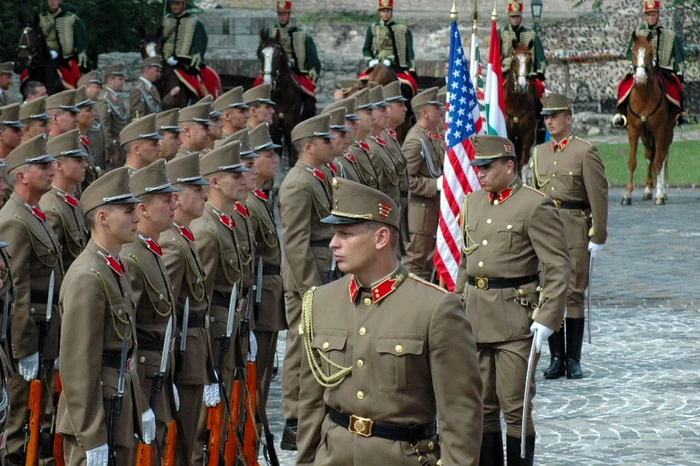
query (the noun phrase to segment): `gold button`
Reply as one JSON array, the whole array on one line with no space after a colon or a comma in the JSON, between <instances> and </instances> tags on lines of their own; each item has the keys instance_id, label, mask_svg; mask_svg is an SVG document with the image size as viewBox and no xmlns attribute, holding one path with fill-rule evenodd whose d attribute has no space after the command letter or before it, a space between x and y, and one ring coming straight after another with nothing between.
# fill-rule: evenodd
<instances>
[{"instance_id":1,"label":"gold button","mask_svg":"<svg viewBox=\"0 0 700 466\"><path fill-rule=\"evenodd\" d=\"M329 342L325 342L322 344L322 348L325 350L327 350L329 347Z\"/></svg>"},{"instance_id":2,"label":"gold button","mask_svg":"<svg viewBox=\"0 0 700 466\"><path fill-rule=\"evenodd\" d=\"M362 327L359 330L359 335L364 336L366 333L366 328Z\"/></svg>"},{"instance_id":3,"label":"gold button","mask_svg":"<svg viewBox=\"0 0 700 466\"><path fill-rule=\"evenodd\" d=\"M487 219L487 224L491 224L492 223L492 219Z\"/></svg>"},{"instance_id":4,"label":"gold button","mask_svg":"<svg viewBox=\"0 0 700 466\"><path fill-rule=\"evenodd\" d=\"M551 187L551 191L554 191L556 189L553 187Z\"/></svg>"},{"instance_id":5,"label":"gold button","mask_svg":"<svg viewBox=\"0 0 700 466\"><path fill-rule=\"evenodd\" d=\"M229 264L233 264L233 259L229 259Z\"/></svg>"},{"instance_id":6,"label":"gold button","mask_svg":"<svg viewBox=\"0 0 700 466\"><path fill-rule=\"evenodd\" d=\"M141 363L145 363L146 358L143 356L142 355L139 359L139 360Z\"/></svg>"},{"instance_id":7,"label":"gold button","mask_svg":"<svg viewBox=\"0 0 700 466\"><path fill-rule=\"evenodd\" d=\"M36 312L35 308L30 308L30 313L33 314Z\"/></svg>"},{"instance_id":8,"label":"gold button","mask_svg":"<svg viewBox=\"0 0 700 466\"><path fill-rule=\"evenodd\" d=\"M164 299L164 295L163 294L159 294L159 300L163 300Z\"/></svg>"},{"instance_id":9,"label":"gold button","mask_svg":"<svg viewBox=\"0 0 700 466\"><path fill-rule=\"evenodd\" d=\"M488 243L488 242L485 238L482 242L483 245L487 245Z\"/></svg>"},{"instance_id":10,"label":"gold button","mask_svg":"<svg viewBox=\"0 0 700 466\"><path fill-rule=\"evenodd\" d=\"M435 450L435 443L431 441L428 444L428 449L432 451Z\"/></svg>"},{"instance_id":11,"label":"gold button","mask_svg":"<svg viewBox=\"0 0 700 466\"><path fill-rule=\"evenodd\" d=\"M479 267L483 267L483 263L484 264L481 260L478 264Z\"/></svg>"},{"instance_id":12,"label":"gold button","mask_svg":"<svg viewBox=\"0 0 700 466\"><path fill-rule=\"evenodd\" d=\"M364 399L365 395L363 391L358 391L357 394L357 398L361 400Z\"/></svg>"},{"instance_id":13,"label":"gold button","mask_svg":"<svg viewBox=\"0 0 700 466\"><path fill-rule=\"evenodd\" d=\"M123 310L122 309L118 309L117 312L117 313L120 317L123 313Z\"/></svg>"},{"instance_id":14,"label":"gold button","mask_svg":"<svg viewBox=\"0 0 700 466\"><path fill-rule=\"evenodd\" d=\"M368 306L372 304L372 302L370 298L364 298L363 303L367 306Z\"/></svg>"},{"instance_id":15,"label":"gold button","mask_svg":"<svg viewBox=\"0 0 700 466\"><path fill-rule=\"evenodd\" d=\"M402 345L398 344L400 345L396 345L395 349L397 353L402 353L404 349Z\"/></svg>"},{"instance_id":16,"label":"gold button","mask_svg":"<svg viewBox=\"0 0 700 466\"><path fill-rule=\"evenodd\" d=\"M199 276L196 280L196 284L197 282L198 284L202 282L202 278L200 277Z\"/></svg>"},{"instance_id":17,"label":"gold button","mask_svg":"<svg viewBox=\"0 0 700 466\"><path fill-rule=\"evenodd\" d=\"M553 163L555 165L559 164L557 163L559 162L555 160Z\"/></svg>"},{"instance_id":18,"label":"gold button","mask_svg":"<svg viewBox=\"0 0 700 466\"><path fill-rule=\"evenodd\" d=\"M553 172L552 177L556 177L556 173L554 173Z\"/></svg>"},{"instance_id":19,"label":"gold button","mask_svg":"<svg viewBox=\"0 0 700 466\"><path fill-rule=\"evenodd\" d=\"M497 200L498 199L494 200L493 204L495 205L499 205L499 201Z\"/></svg>"},{"instance_id":20,"label":"gold button","mask_svg":"<svg viewBox=\"0 0 700 466\"><path fill-rule=\"evenodd\" d=\"M356 362L357 367L361 368L362 367L364 366L364 361L362 359L358 359L357 364Z\"/></svg>"},{"instance_id":21,"label":"gold button","mask_svg":"<svg viewBox=\"0 0 700 466\"><path fill-rule=\"evenodd\" d=\"M215 322L215 318L214 316L210 316L209 320L211 321L209 322Z\"/></svg>"},{"instance_id":22,"label":"gold button","mask_svg":"<svg viewBox=\"0 0 700 466\"><path fill-rule=\"evenodd\" d=\"M571 171L570 170L569 175L573 175L573 172Z\"/></svg>"},{"instance_id":23,"label":"gold button","mask_svg":"<svg viewBox=\"0 0 700 466\"><path fill-rule=\"evenodd\" d=\"M508 230L512 229L512 225L510 224L508 224L507 227L507 229L510 229Z\"/></svg>"}]
</instances>

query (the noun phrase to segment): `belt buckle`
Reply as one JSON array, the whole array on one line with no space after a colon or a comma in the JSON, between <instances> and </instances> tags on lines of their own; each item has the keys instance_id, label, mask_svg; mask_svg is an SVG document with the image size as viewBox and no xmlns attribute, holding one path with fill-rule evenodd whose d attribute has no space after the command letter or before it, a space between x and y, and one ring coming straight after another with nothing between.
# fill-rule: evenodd
<instances>
[{"instance_id":1,"label":"belt buckle","mask_svg":"<svg viewBox=\"0 0 700 466\"><path fill-rule=\"evenodd\" d=\"M348 429L351 433L357 434L366 437L370 437L372 434L372 430L374 422L370 419L357 416L353 414L350 418Z\"/></svg>"},{"instance_id":2,"label":"belt buckle","mask_svg":"<svg viewBox=\"0 0 700 466\"><path fill-rule=\"evenodd\" d=\"M475 282L476 286L477 289L484 290L488 290L489 288L489 279L485 277L477 277Z\"/></svg>"},{"instance_id":3,"label":"belt buckle","mask_svg":"<svg viewBox=\"0 0 700 466\"><path fill-rule=\"evenodd\" d=\"M562 201L558 199L553 199L553 201L558 209L561 209L561 205Z\"/></svg>"}]
</instances>

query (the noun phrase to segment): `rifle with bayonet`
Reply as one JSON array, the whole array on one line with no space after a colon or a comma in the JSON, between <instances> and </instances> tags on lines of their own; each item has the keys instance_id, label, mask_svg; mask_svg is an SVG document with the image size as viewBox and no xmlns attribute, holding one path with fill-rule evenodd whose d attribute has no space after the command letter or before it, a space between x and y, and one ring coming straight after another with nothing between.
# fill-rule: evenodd
<instances>
[{"instance_id":1,"label":"rifle with bayonet","mask_svg":"<svg viewBox=\"0 0 700 466\"><path fill-rule=\"evenodd\" d=\"M25 466L37 466L39 458L42 413L43 385L41 378L43 370L43 357L45 340L49 332L50 323L52 316L54 291L55 285L55 272L53 269L50 276L46 312L46 319L41 322L40 326L38 346L38 368L36 376L30 383L28 406L24 429L25 433L24 453L25 455Z\"/></svg>"},{"instance_id":2,"label":"rifle with bayonet","mask_svg":"<svg viewBox=\"0 0 700 466\"><path fill-rule=\"evenodd\" d=\"M110 412L108 424L108 440L107 440L109 455L108 466L117 466L117 460L115 439L117 420L121 414L122 408L123 396L125 391L127 359L128 351L128 343L129 337L125 336L122 342L121 357L119 371L119 378L117 388L117 393L112 396L110 403Z\"/></svg>"}]
</instances>

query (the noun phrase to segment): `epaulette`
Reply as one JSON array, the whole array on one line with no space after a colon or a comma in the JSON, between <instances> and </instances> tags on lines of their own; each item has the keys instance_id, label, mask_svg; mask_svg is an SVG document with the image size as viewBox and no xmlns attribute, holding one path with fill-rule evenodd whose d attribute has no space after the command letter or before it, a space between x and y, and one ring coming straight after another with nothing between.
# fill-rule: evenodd
<instances>
[{"instance_id":1,"label":"epaulette","mask_svg":"<svg viewBox=\"0 0 700 466\"><path fill-rule=\"evenodd\" d=\"M574 136L574 140L575 139L584 143L588 145L588 146L592 146L593 144L588 141L585 140L577 136Z\"/></svg>"},{"instance_id":2,"label":"epaulette","mask_svg":"<svg viewBox=\"0 0 700 466\"><path fill-rule=\"evenodd\" d=\"M435 289L445 294L449 293L448 292L447 290L421 278L414 274L409 272L408 277L422 284L426 285Z\"/></svg>"},{"instance_id":3,"label":"epaulette","mask_svg":"<svg viewBox=\"0 0 700 466\"><path fill-rule=\"evenodd\" d=\"M542 192L528 185L524 184L521 186L524 188L526 188L538 194L543 197L545 197L545 194Z\"/></svg>"}]
</instances>

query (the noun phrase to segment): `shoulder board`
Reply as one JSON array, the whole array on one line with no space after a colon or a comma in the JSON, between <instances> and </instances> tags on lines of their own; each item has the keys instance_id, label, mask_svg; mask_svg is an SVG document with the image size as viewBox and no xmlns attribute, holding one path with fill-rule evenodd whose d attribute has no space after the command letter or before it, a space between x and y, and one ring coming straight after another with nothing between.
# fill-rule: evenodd
<instances>
[{"instance_id":1,"label":"shoulder board","mask_svg":"<svg viewBox=\"0 0 700 466\"><path fill-rule=\"evenodd\" d=\"M592 146L593 144L577 136L575 136L574 139L582 142L589 146Z\"/></svg>"},{"instance_id":2,"label":"shoulder board","mask_svg":"<svg viewBox=\"0 0 700 466\"><path fill-rule=\"evenodd\" d=\"M543 197L545 197L545 194L538 190L530 186L524 184L523 183L522 188L525 188Z\"/></svg>"},{"instance_id":3,"label":"shoulder board","mask_svg":"<svg viewBox=\"0 0 700 466\"><path fill-rule=\"evenodd\" d=\"M422 284L426 285L439 291L447 295L448 291L443 288L440 287L417 276L412 273L408 273L408 277Z\"/></svg>"}]
</instances>

